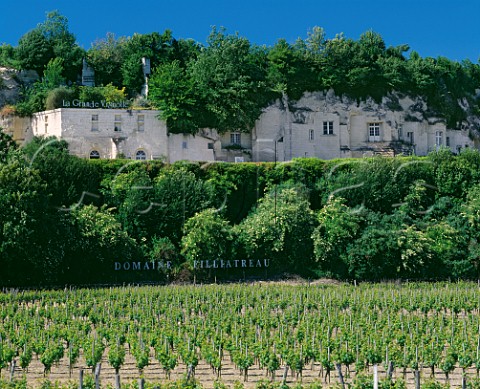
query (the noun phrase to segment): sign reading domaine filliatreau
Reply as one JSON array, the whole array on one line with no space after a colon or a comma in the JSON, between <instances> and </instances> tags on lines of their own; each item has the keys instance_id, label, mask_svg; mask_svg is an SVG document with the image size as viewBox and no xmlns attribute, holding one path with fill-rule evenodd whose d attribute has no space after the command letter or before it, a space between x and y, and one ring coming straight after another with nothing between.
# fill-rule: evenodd
<instances>
[{"instance_id":1,"label":"sign reading domaine filliatreau","mask_svg":"<svg viewBox=\"0 0 480 389\"><path fill-rule=\"evenodd\" d=\"M93 108L116 109L121 109L128 108L131 104L130 100L125 100L117 102L107 102L106 100L96 101L84 101L77 99L72 100L62 100L62 107L67 108Z\"/></svg>"},{"instance_id":2,"label":"sign reading domaine filliatreau","mask_svg":"<svg viewBox=\"0 0 480 389\"><path fill-rule=\"evenodd\" d=\"M269 267L270 259L243 259L239 260L201 260L193 262L193 269L212 269L259 268L265 268ZM137 271L160 270L168 270L172 268L172 264L171 261L165 261L147 262L135 261L131 262L128 261L124 262L114 262L114 268L116 272L121 270L128 271Z\"/></svg>"}]
</instances>

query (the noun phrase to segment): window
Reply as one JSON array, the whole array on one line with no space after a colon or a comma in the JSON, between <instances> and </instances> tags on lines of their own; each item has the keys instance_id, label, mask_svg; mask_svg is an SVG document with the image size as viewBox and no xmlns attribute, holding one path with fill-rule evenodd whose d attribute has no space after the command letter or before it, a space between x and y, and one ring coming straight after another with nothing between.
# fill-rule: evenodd
<instances>
[{"instance_id":1,"label":"window","mask_svg":"<svg viewBox=\"0 0 480 389\"><path fill-rule=\"evenodd\" d=\"M403 129L401 125L399 126L398 127L398 138L400 141L403 137Z\"/></svg>"},{"instance_id":2,"label":"window","mask_svg":"<svg viewBox=\"0 0 480 389\"><path fill-rule=\"evenodd\" d=\"M48 132L48 116L45 116L45 126L44 131L45 129L45 134L49 133Z\"/></svg>"},{"instance_id":3,"label":"window","mask_svg":"<svg viewBox=\"0 0 480 389\"><path fill-rule=\"evenodd\" d=\"M323 124L323 134L326 135L332 135L333 133L333 121L324 121Z\"/></svg>"},{"instance_id":4,"label":"window","mask_svg":"<svg viewBox=\"0 0 480 389\"><path fill-rule=\"evenodd\" d=\"M369 123L369 141L371 142L375 142L380 141L380 123Z\"/></svg>"},{"instance_id":5,"label":"window","mask_svg":"<svg viewBox=\"0 0 480 389\"><path fill-rule=\"evenodd\" d=\"M114 124L114 131L116 131L117 132L122 130L121 127L121 115L115 115Z\"/></svg>"},{"instance_id":6,"label":"window","mask_svg":"<svg viewBox=\"0 0 480 389\"><path fill-rule=\"evenodd\" d=\"M407 140L410 144L414 144L414 133L412 132L407 132Z\"/></svg>"},{"instance_id":7,"label":"window","mask_svg":"<svg viewBox=\"0 0 480 389\"><path fill-rule=\"evenodd\" d=\"M141 150L139 150L136 152L135 159L138 160L146 160L146 155L145 151Z\"/></svg>"},{"instance_id":8,"label":"window","mask_svg":"<svg viewBox=\"0 0 480 389\"><path fill-rule=\"evenodd\" d=\"M92 159L100 159L100 153L96 150L92 150L90 153L89 158Z\"/></svg>"},{"instance_id":9,"label":"window","mask_svg":"<svg viewBox=\"0 0 480 389\"><path fill-rule=\"evenodd\" d=\"M446 146L450 147L450 137L446 137Z\"/></svg>"},{"instance_id":10,"label":"window","mask_svg":"<svg viewBox=\"0 0 480 389\"><path fill-rule=\"evenodd\" d=\"M96 115L92 115L91 131L98 131L99 129L98 125L98 121L99 117L98 114L94 114Z\"/></svg>"},{"instance_id":11,"label":"window","mask_svg":"<svg viewBox=\"0 0 480 389\"><path fill-rule=\"evenodd\" d=\"M443 136L443 132L441 131L436 131L435 136L435 145L438 147L442 146L443 140L442 141Z\"/></svg>"},{"instance_id":12,"label":"window","mask_svg":"<svg viewBox=\"0 0 480 389\"><path fill-rule=\"evenodd\" d=\"M309 139L310 141L314 141L314 129L309 129Z\"/></svg>"},{"instance_id":13,"label":"window","mask_svg":"<svg viewBox=\"0 0 480 389\"><path fill-rule=\"evenodd\" d=\"M214 148L214 144L213 142L209 142L207 146L209 150L213 150Z\"/></svg>"},{"instance_id":14,"label":"window","mask_svg":"<svg viewBox=\"0 0 480 389\"><path fill-rule=\"evenodd\" d=\"M239 133L231 133L230 136L230 143L233 145L240 145L241 143L241 134Z\"/></svg>"},{"instance_id":15,"label":"window","mask_svg":"<svg viewBox=\"0 0 480 389\"><path fill-rule=\"evenodd\" d=\"M183 141L182 144L182 149L188 149L188 146L187 141Z\"/></svg>"},{"instance_id":16,"label":"window","mask_svg":"<svg viewBox=\"0 0 480 389\"><path fill-rule=\"evenodd\" d=\"M137 129L139 132L143 132L144 130L144 115L138 115L137 120Z\"/></svg>"}]
</instances>

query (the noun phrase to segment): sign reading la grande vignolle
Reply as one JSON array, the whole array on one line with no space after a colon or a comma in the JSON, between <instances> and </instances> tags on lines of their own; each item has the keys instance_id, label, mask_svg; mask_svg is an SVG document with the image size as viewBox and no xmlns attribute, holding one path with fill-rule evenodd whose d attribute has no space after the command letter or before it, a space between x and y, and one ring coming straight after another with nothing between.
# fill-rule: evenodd
<instances>
[{"instance_id":1,"label":"sign reading la grande vignolle","mask_svg":"<svg viewBox=\"0 0 480 389\"><path fill-rule=\"evenodd\" d=\"M92 108L115 109L122 109L129 108L132 102L128 100L124 100L116 102L107 102L106 100L96 101L84 101L77 99L71 100L62 100L62 108Z\"/></svg>"},{"instance_id":2,"label":"sign reading la grande vignolle","mask_svg":"<svg viewBox=\"0 0 480 389\"><path fill-rule=\"evenodd\" d=\"M237 269L241 268L245 269L248 268L268 268L270 264L270 259L241 259L239 260L201 260L193 261L193 269ZM114 271L139 271L162 270L168 270L172 269L172 261L156 261L152 262L132 261L125 261L123 262L114 262Z\"/></svg>"}]
</instances>

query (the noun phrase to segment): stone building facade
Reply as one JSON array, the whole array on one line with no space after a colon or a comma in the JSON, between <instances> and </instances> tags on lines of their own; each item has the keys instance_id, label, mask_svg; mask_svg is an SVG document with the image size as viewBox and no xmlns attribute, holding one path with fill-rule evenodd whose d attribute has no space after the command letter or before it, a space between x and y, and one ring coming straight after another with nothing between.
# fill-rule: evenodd
<instances>
[{"instance_id":1,"label":"stone building facade","mask_svg":"<svg viewBox=\"0 0 480 389\"><path fill-rule=\"evenodd\" d=\"M369 101L359 103L346 98L340 98L331 93L306 93L298 102L278 101L265 109L252 131L252 160L257 161L285 161L301 157L316 157L324 159L371 156L379 154L393 156L401 154L425 155L440 147L448 147L455 153L466 147L475 147L475 142L471 138L468 130L455 130L447 129L444 121L433 117L427 117L425 104L408 98L391 100L386 98L380 103Z\"/></svg>"},{"instance_id":2,"label":"stone building facade","mask_svg":"<svg viewBox=\"0 0 480 389\"><path fill-rule=\"evenodd\" d=\"M95 159L100 158L104 159L123 158L138 160L146 160L159 159L168 162L173 162L185 159L198 161L213 160L213 150L209 149L210 139L200 136L177 134L168 134L166 123L158 119L159 111L151 110L69 108L60 108L34 114L30 121L30 138L34 136L54 136L68 142L70 153L83 158Z\"/></svg>"},{"instance_id":3,"label":"stone building facade","mask_svg":"<svg viewBox=\"0 0 480 389\"><path fill-rule=\"evenodd\" d=\"M86 158L116 158L121 157L140 160L161 159L171 163L179 160L240 162L247 161L286 161L300 157L314 157L325 159L372 156L377 154L392 156L403 154L425 155L440 147L449 147L455 154L465 147L477 147L468 130L457 130L447 129L444 121L426 114L427 108L421 100L389 97L378 103L372 101L358 102L335 96L332 92L322 93L306 93L299 101L278 100L264 110L250 133L231 132L219 134L214 130L204 129L194 136L189 134L169 134L166 123L159 119L159 111L116 108L62 108L37 113L31 118L21 118L10 116L0 118L0 126L12 134L17 141L26 142L34 136L53 136L68 141L71 154Z\"/></svg>"}]
</instances>

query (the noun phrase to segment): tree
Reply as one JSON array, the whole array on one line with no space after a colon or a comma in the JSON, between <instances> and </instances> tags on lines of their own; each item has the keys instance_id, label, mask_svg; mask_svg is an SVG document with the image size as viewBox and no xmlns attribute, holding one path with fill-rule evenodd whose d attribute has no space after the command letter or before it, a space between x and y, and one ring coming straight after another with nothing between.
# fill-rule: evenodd
<instances>
[{"instance_id":1,"label":"tree","mask_svg":"<svg viewBox=\"0 0 480 389\"><path fill-rule=\"evenodd\" d=\"M72 82L76 81L81 71L82 64L82 60L85 55L84 50L77 45L75 35L68 30L68 19L56 10L47 13L45 22L41 23L36 28L40 30L51 46L53 50L53 57L61 59L63 62L63 68L62 75L68 80Z\"/></svg>"},{"instance_id":2,"label":"tree","mask_svg":"<svg viewBox=\"0 0 480 389\"><path fill-rule=\"evenodd\" d=\"M262 258L271 259L272 265L279 269L301 271L306 269L311 263L313 255L313 243L311 238L315 224L315 217L309 206L306 194L302 192L302 188L288 188L271 188L267 195L261 199L256 209L251 212L249 216L240 223L234 230L238 237L239 253L242 254L242 249L249 258Z\"/></svg>"},{"instance_id":3,"label":"tree","mask_svg":"<svg viewBox=\"0 0 480 389\"><path fill-rule=\"evenodd\" d=\"M374 280L404 278L423 278L431 275L433 257L431 249L431 242L428 236L414 225L408 225L403 222L403 216L400 212L392 215L384 215L368 212L366 219L366 226L359 237L347 246L347 259L350 276L356 279Z\"/></svg>"},{"instance_id":4,"label":"tree","mask_svg":"<svg viewBox=\"0 0 480 389\"><path fill-rule=\"evenodd\" d=\"M480 185L478 184L471 187L468 191L467 196L467 200L461 207L461 216L465 222L468 242L468 258L475 271L477 278L480 279L480 201Z\"/></svg>"},{"instance_id":5,"label":"tree","mask_svg":"<svg viewBox=\"0 0 480 389\"><path fill-rule=\"evenodd\" d=\"M52 58L53 56L53 49L50 43L40 30L34 29L22 36L19 41L16 51L16 55L20 69L34 70L41 76L45 67Z\"/></svg>"},{"instance_id":6,"label":"tree","mask_svg":"<svg viewBox=\"0 0 480 389\"><path fill-rule=\"evenodd\" d=\"M116 208L116 218L122 225L124 230L138 241L148 241L154 234L149 223L153 223L148 214L154 206L153 201L152 181L144 169L134 169L134 170L118 174L109 182L105 180L103 183L106 188L102 190L107 202L111 206Z\"/></svg>"},{"instance_id":7,"label":"tree","mask_svg":"<svg viewBox=\"0 0 480 389\"><path fill-rule=\"evenodd\" d=\"M159 66L152 76L149 85L150 90L149 97L155 107L160 110L162 119L166 121L169 131L173 133L196 133L201 125L197 120L200 110L198 106L198 96L195 95L194 82L180 65L180 61L176 60L175 61Z\"/></svg>"},{"instance_id":8,"label":"tree","mask_svg":"<svg viewBox=\"0 0 480 389\"><path fill-rule=\"evenodd\" d=\"M76 43L75 36L68 29L68 19L57 11L47 13L45 22L41 23L34 29L28 32L20 38L18 46L16 50L16 55L20 69L31 69L36 71L41 77L47 64L54 58L60 58L63 62L62 76L73 83L76 80L81 69L82 59L84 56L84 52Z\"/></svg>"},{"instance_id":9,"label":"tree","mask_svg":"<svg viewBox=\"0 0 480 389\"><path fill-rule=\"evenodd\" d=\"M135 33L133 36L126 39L124 49L124 60L122 64L123 85L126 87L127 92L130 96L134 96L140 93L141 88L145 81L142 66L142 57L149 58L151 70L154 71L159 65L169 63L175 59L173 45L175 41L170 30L166 30L162 35L157 32L146 34L141 34Z\"/></svg>"},{"instance_id":10,"label":"tree","mask_svg":"<svg viewBox=\"0 0 480 389\"><path fill-rule=\"evenodd\" d=\"M156 177L153 184L152 205L151 211L144 213L148 221L150 236L156 235L159 236L169 237L174 244L178 244L181 239L184 223L198 212L212 206L213 202L213 192L210 184L196 177L194 173L185 170L177 167L176 169L166 170Z\"/></svg>"},{"instance_id":11,"label":"tree","mask_svg":"<svg viewBox=\"0 0 480 389\"><path fill-rule=\"evenodd\" d=\"M191 63L188 69L201 100L199 103L205 107L201 118L201 127L215 128L221 132L230 131L249 131L260 114L265 102L265 70L252 53L250 44L248 40L237 35L225 35L224 30L217 31L214 27L208 39L208 46L200 52L196 61Z\"/></svg>"},{"instance_id":12,"label":"tree","mask_svg":"<svg viewBox=\"0 0 480 389\"><path fill-rule=\"evenodd\" d=\"M8 44L4 43L0 45L0 65L7 67L12 67L16 68L18 65L16 58L15 48Z\"/></svg>"},{"instance_id":13,"label":"tree","mask_svg":"<svg viewBox=\"0 0 480 389\"><path fill-rule=\"evenodd\" d=\"M7 162L8 157L10 153L17 149L17 145L16 143L10 135L4 132L2 128L0 126L0 164L3 163Z\"/></svg>"},{"instance_id":14,"label":"tree","mask_svg":"<svg viewBox=\"0 0 480 389\"><path fill-rule=\"evenodd\" d=\"M117 39L113 33L108 33L106 38L96 41L88 51L87 53L88 63L95 69L95 79L96 85L106 85L110 83L117 87L122 87L123 85L122 65L124 61L124 50L126 38L122 37L118 38Z\"/></svg>"},{"instance_id":15,"label":"tree","mask_svg":"<svg viewBox=\"0 0 480 389\"><path fill-rule=\"evenodd\" d=\"M49 221L50 215L48 196L46 189L47 185L40 177L37 171L31 168L17 156L7 163L0 163L0 266L2 270L0 277L3 284L21 284L46 279L43 268L52 264L50 255L44 250L48 245L50 239L49 232L51 225Z\"/></svg>"},{"instance_id":16,"label":"tree","mask_svg":"<svg viewBox=\"0 0 480 389\"><path fill-rule=\"evenodd\" d=\"M182 248L182 253L189 263L192 268L195 261L206 260L218 260L230 258L230 246L232 239L232 230L230 225L219 214L217 210L210 208L196 214L185 223L184 230L184 235L181 242Z\"/></svg>"},{"instance_id":17,"label":"tree","mask_svg":"<svg viewBox=\"0 0 480 389\"><path fill-rule=\"evenodd\" d=\"M289 45L285 39L280 39L268 52L268 83L274 92L280 92L294 100L298 100L305 91L310 91L318 89L317 74L312 56L307 55L307 47L303 47L304 41L297 42L296 46Z\"/></svg>"},{"instance_id":18,"label":"tree","mask_svg":"<svg viewBox=\"0 0 480 389\"><path fill-rule=\"evenodd\" d=\"M63 64L64 60L58 57L50 60L46 66L44 71L44 75L42 81L45 85L46 89L50 90L65 84L65 79L62 75L63 69Z\"/></svg>"},{"instance_id":19,"label":"tree","mask_svg":"<svg viewBox=\"0 0 480 389\"><path fill-rule=\"evenodd\" d=\"M313 232L312 237L314 245L314 250L315 258L323 271L330 272L335 276L346 277L348 273L348 268L345 257L347 245L358 237L363 217L361 213L355 212L344 204L344 200L337 197L332 197L328 202L317 214L318 225Z\"/></svg>"},{"instance_id":20,"label":"tree","mask_svg":"<svg viewBox=\"0 0 480 389\"><path fill-rule=\"evenodd\" d=\"M59 209L67 209L74 207L78 204L90 203L95 201L99 194L98 189L101 178L100 178L98 170L84 159L73 156L69 154L67 141L62 140L58 140L54 137L41 138L35 137L32 141L27 144L23 149L29 163L33 168L37 169L38 173L44 181L48 183L48 192L50 195L50 205Z\"/></svg>"},{"instance_id":21,"label":"tree","mask_svg":"<svg viewBox=\"0 0 480 389\"><path fill-rule=\"evenodd\" d=\"M69 282L98 282L103 281L113 269L114 262L119 260L124 261L135 259L139 253L136 242L122 229L121 224L117 222L111 210L104 207L98 208L92 205L74 207L67 215L68 224L65 231L69 239L70 245L66 250L64 266L65 276Z\"/></svg>"}]
</instances>

